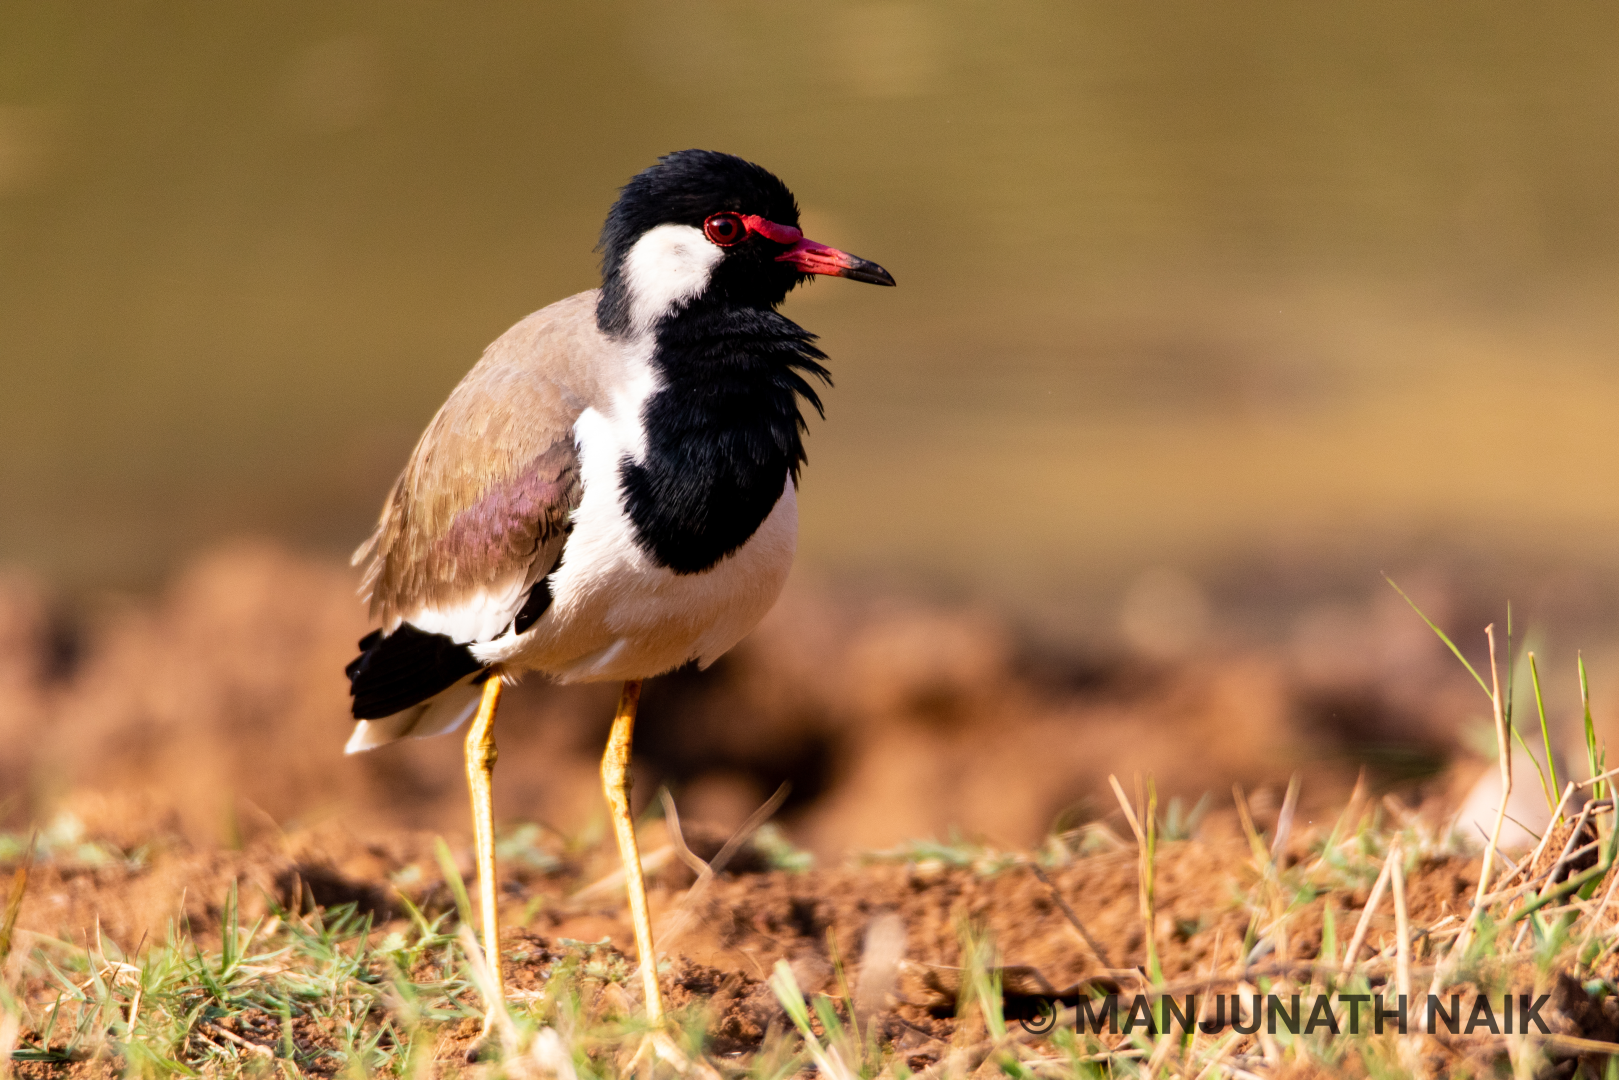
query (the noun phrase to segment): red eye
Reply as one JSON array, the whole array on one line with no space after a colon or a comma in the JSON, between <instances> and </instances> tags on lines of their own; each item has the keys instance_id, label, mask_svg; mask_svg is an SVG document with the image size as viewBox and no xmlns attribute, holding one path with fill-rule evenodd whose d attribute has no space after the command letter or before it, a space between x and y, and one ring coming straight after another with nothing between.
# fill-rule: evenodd
<instances>
[{"instance_id":1,"label":"red eye","mask_svg":"<svg viewBox=\"0 0 1619 1080\"><path fill-rule=\"evenodd\" d=\"M747 229L740 216L734 213L724 212L709 216L704 223L704 234L711 242L723 247L732 246L747 238Z\"/></svg>"}]
</instances>

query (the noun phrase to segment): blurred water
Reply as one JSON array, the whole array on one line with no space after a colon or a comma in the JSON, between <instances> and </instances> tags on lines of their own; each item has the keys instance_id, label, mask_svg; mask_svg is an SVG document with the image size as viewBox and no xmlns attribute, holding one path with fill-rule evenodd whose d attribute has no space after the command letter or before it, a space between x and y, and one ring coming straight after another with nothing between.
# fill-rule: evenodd
<instances>
[{"instance_id":1,"label":"blurred water","mask_svg":"<svg viewBox=\"0 0 1619 1080\"><path fill-rule=\"evenodd\" d=\"M149 2L116 6L11 0L0 41L0 554L74 585L146 582L196 545L230 533L266 531L339 552L361 537L421 426L485 343L526 312L595 282L594 234L618 184L661 152L691 145L726 149L768 164L797 190L811 235L884 263L901 281L897 291L822 281L789 302L789 314L823 335L838 384L813 435L803 504L803 562L810 570L991 595L1076 618L1123 595L1138 575L1297 559L1372 580L1383 559L1421 543L1611 567L1619 490L1608 478L1616 443L1619 246L1619 8L1587 2L1519 9L1420 4L839 2L388 5L302 2L263 7Z\"/></svg>"}]
</instances>

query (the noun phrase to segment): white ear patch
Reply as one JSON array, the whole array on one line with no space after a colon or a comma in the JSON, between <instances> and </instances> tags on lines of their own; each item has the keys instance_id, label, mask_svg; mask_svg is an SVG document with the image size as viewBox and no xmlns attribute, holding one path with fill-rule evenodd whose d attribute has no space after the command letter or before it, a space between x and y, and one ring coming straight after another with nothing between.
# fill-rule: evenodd
<instances>
[{"instance_id":1,"label":"white ear patch","mask_svg":"<svg viewBox=\"0 0 1619 1080\"><path fill-rule=\"evenodd\" d=\"M649 230L632 247L625 258L624 273L628 288L633 329L638 334L646 333L664 316L684 305L704 291L713 269L724 257L724 251L707 240L700 228L666 223Z\"/></svg>"}]
</instances>

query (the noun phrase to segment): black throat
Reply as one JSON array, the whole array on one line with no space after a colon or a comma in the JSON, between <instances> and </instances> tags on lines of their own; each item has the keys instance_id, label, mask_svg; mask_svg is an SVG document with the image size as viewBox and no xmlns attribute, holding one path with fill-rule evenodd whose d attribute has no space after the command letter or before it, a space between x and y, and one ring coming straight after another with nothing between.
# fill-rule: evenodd
<instances>
[{"instance_id":1,"label":"black throat","mask_svg":"<svg viewBox=\"0 0 1619 1080\"><path fill-rule=\"evenodd\" d=\"M773 310L698 302L665 318L656 328L653 363L663 385L642 407L648 447L641 463L626 457L620 465L620 482L638 543L657 563L681 575L706 571L745 544L766 518L805 459L800 397L821 412L820 400L804 376L808 374L829 382L814 336Z\"/></svg>"}]
</instances>

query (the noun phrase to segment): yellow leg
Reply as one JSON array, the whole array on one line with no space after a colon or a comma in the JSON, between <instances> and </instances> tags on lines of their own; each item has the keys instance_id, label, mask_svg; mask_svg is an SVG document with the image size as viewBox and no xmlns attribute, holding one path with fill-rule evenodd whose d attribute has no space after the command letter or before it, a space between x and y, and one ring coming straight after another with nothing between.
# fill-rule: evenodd
<instances>
[{"instance_id":1,"label":"yellow leg","mask_svg":"<svg viewBox=\"0 0 1619 1080\"><path fill-rule=\"evenodd\" d=\"M662 1019L663 1010L657 975L653 937L645 886L629 803L630 783L628 768L634 728L641 688L641 680L630 680L625 682L602 763L602 777L625 872L629 903L645 990L647 1017L655 1023Z\"/></svg>"},{"instance_id":2,"label":"yellow leg","mask_svg":"<svg viewBox=\"0 0 1619 1080\"><path fill-rule=\"evenodd\" d=\"M493 983L492 990L498 1001L504 1001L504 987L499 950L498 893L494 845L491 783L493 770L498 756L493 727L502 689L502 680L498 669L485 680L479 706L465 741L465 755L473 818L484 944L485 961ZM491 1007L485 1019L484 1034L488 1035L496 1010Z\"/></svg>"}]
</instances>

